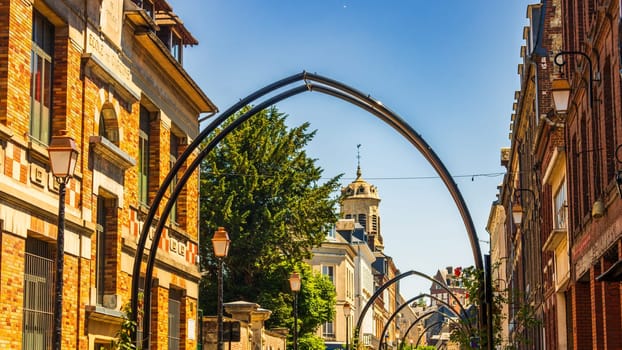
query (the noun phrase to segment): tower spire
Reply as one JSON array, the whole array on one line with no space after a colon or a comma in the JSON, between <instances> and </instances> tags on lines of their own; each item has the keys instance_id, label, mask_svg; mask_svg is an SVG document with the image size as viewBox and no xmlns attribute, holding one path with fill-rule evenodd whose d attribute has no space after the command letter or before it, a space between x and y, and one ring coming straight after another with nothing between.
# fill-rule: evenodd
<instances>
[{"instance_id":1,"label":"tower spire","mask_svg":"<svg viewBox=\"0 0 622 350\"><path fill-rule=\"evenodd\" d=\"M357 179L360 179L362 174L360 166L360 150L361 144L357 144Z\"/></svg>"}]
</instances>

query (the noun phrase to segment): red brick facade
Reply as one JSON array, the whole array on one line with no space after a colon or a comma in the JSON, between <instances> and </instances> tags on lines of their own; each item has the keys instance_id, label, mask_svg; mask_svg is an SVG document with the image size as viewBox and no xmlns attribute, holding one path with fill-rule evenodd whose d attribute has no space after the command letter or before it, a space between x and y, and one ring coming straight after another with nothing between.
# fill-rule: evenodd
<instances>
[{"instance_id":1,"label":"red brick facade","mask_svg":"<svg viewBox=\"0 0 622 350\"><path fill-rule=\"evenodd\" d=\"M65 244L63 289L62 347L68 349L91 349L109 346L121 323L121 307L129 302L133 258L146 211L144 204L139 203L139 106L146 106L153 114L149 136L149 198L153 198L170 167L170 149L171 131L180 141L179 152L198 135L198 114L215 111L215 107L158 40L147 13L131 2L119 0L85 1L4 1L0 3L0 296L0 309L4 318L0 328L0 348L19 349L48 348L52 329L50 306L53 302L54 264L59 260L48 252L57 243L58 187L50 171L47 150L49 139L34 136L31 124L36 120L31 104L40 97L31 98L32 84L39 84L47 89L45 73L49 73L50 89L42 92L42 126L51 136L64 129L74 139L80 152L75 174L67 186L65 206ZM169 340L169 289L179 290L179 348L195 349L197 339L197 326L192 332L187 326L197 324L199 271L196 264L198 253L198 177L195 173L177 201L178 219L174 224L167 222L159 246L154 277L158 281L153 294L151 349L167 349ZM32 43L35 19L51 24L54 34L51 54ZM51 62L51 69L42 64L42 73L33 76L33 54ZM155 0L156 8L170 10L165 2ZM135 31L152 34L137 38ZM179 22L177 30L186 30ZM49 107L44 96L49 96Z\"/></svg>"},{"instance_id":2,"label":"red brick facade","mask_svg":"<svg viewBox=\"0 0 622 350\"><path fill-rule=\"evenodd\" d=\"M616 184L616 174L622 167L616 156L618 145L622 144L622 125L618 117L622 108L622 94L620 38L620 2L605 0L548 0L529 6L527 13L531 21L525 32L526 45L521 52L525 62L518 68L521 75L521 90L517 92L516 108L512 120L512 142L507 163L509 172L501 191L501 199L507 213L512 212L513 204L520 202L524 216L522 223L513 222L509 215L507 225L508 251L514 262L507 275L509 285L525 297L520 301L529 303L541 324L520 332L512 339L527 339L518 348L541 349L622 349L621 285L619 281L606 281L602 275L622 257L622 199ZM552 99L552 80L566 77L571 84L570 101L567 113L555 111ZM560 68L553 60L559 52L564 63ZM565 196L559 195L559 188L566 190Z\"/></svg>"}]
</instances>

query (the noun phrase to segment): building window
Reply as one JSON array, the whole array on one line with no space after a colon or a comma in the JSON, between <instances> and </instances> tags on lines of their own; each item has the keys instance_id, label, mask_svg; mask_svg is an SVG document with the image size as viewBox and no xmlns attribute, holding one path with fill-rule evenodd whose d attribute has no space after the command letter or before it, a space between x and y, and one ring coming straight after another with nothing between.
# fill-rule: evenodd
<instances>
[{"instance_id":1,"label":"building window","mask_svg":"<svg viewBox=\"0 0 622 350\"><path fill-rule=\"evenodd\" d=\"M324 338L335 338L334 330L334 326L333 322L325 322L322 327L322 333Z\"/></svg>"},{"instance_id":2,"label":"building window","mask_svg":"<svg viewBox=\"0 0 622 350\"><path fill-rule=\"evenodd\" d=\"M26 240L26 244L23 286L24 287L23 300L23 325L22 336L23 342L22 349L50 349L52 345L54 298L53 292L54 288L54 245L29 237Z\"/></svg>"},{"instance_id":3,"label":"building window","mask_svg":"<svg viewBox=\"0 0 622 350\"><path fill-rule=\"evenodd\" d=\"M97 216L96 267L96 274L97 304L109 308L116 308L117 304L111 304L105 299L105 295L112 295L116 294L116 274L117 260L116 256L117 246L116 242L117 234L117 227L116 200L99 195L97 199Z\"/></svg>"},{"instance_id":4,"label":"building window","mask_svg":"<svg viewBox=\"0 0 622 350\"><path fill-rule=\"evenodd\" d=\"M183 46L182 41L180 37L174 34L172 34L171 41L171 48L170 48L172 56L180 63L184 62L183 61L183 55L182 57L183 50Z\"/></svg>"},{"instance_id":5,"label":"building window","mask_svg":"<svg viewBox=\"0 0 622 350\"><path fill-rule=\"evenodd\" d=\"M346 298L351 299L354 297L354 291L353 293L354 287L354 273L351 269L347 269L346 288Z\"/></svg>"},{"instance_id":6,"label":"building window","mask_svg":"<svg viewBox=\"0 0 622 350\"><path fill-rule=\"evenodd\" d=\"M566 183L564 178L559 186L556 193L554 197L554 213L555 217L554 226L555 229L563 229L567 228L567 217L566 210L567 212L566 197Z\"/></svg>"},{"instance_id":7,"label":"building window","mask_svg":"<svg viewBox=\"0 0 622 350\"><path fill-rule=\"evenodd\" d=\"M149 164L149 155L150 145L149 141L150 125L150 112L143 106L140 107L139 146L138 169L138 197L139 203L146 205L148 202L148 196Z\"/></svg>"},{"instance_id":8,"label":"building window","mask_svg":"<svg viewBox=\"0 0 622 350\"><path fill-rule=\"evenodd\" d=\"M372 232L377 232L378 230L378 219L377 215L372 215Z\"/></svg>"},{"instance_id":9,"label":"building window","mask_svg":"<svg viewBox=\"0 0 622 350\"><path fill-rule=\"evenodd\" d=\"M96 340L94 349L99 350L112 350L112 345L110 341L102 340Z\"/></svg>"},{"instance_id":10,"label":"building window","mask_svg":"<svg viewBox=\"0 0 622 350\"><path fill-rule=\"evenodd\" d=\"M326 238L328 240L335 240L336 236L336 229L335 225L331 225L328 229L327 231Z\"/></svg>"},{"instance_id":11,"label":"building window","mask_svg":"<svg viewBox=\"0 0 622 350\"><path fill-rule=\"evenodd\" d=\"M328 266L324 265L323 267L322 265L322 274L325 276L334 284L334 266Z\"/></svg>"},{"instance_id":12,"label":"building window","mask_svg":"<svg viewBox=\"0 0 622 350\"><path fill-rule=\"evenodd\" d=\"M38 12L34 10L33 17L32 46L31 53L31 68L30 95L31 104L30 113L30 136L44 144L48 144L50 137L50 129L52 94L52 68L54 44L54 27L49 21Z\"/></svg>"},{"instance_id":13,"label":"building window","mask_svg":"<svg viewBox=\"0 0 622 350\"><path fill-rule=\"evenodd\" d=\"M181 334L180 330L181 320L181 298L182 294L181 290L171 288L169 289L168 310L168 350L176 350L180 349L180 344Z\"/></svg>"},{"instance_id":14,"label":"building window","mask_svg":"<svg viewBox=\"0 0 622 350\"><path fill-rule=\"evenodd\" d=\"M100 113L99 126L99 131L98 135L103 137L107 139L113 143L118 146L119 144L119 138L118 125L117 120L116 113L112 105L107 103L102 108Z\"/></svg>"},{"instance_id":15,"label":"building window","mask_svg":"<svg viewBox=\"0 0 622 350\"><path fill-rule=\"evenodd\" d=\"M172 56L180 63L182 63L182 51L183 43L181 38L173 29L173 27L169 26L161 25L160 30L156 33L160 39L169 50Z\"/></svg>"},{"instance_id":16,"label":"building window","mask_svg":"<svg viewBox=\"0 0 622 350\"><path fill-rule=\"evenodd\" d=\"M154 1L152 0L133 0L133 1L137 6L141 8L153 19L155 14L155 8Z\"/></svg>"},{"instance_id":17,"label":"building window","mask_svg":"<svg viewBox=\"0 0 622 350\"><path fill-rule=\"evenodd\" d=\"M367 232L367 223L366 214L358 214L358 221L363 227Z\"/></svg>"},{"instance_id":18,"label":"building window","mask_svg":"<svg viewBox=\"0 0 622 350\"><path fill-rule=\"evenodd\" d=\"M171 130L170 137L170 169L172 169L177 160L179 152L179 138ZM178 202L176 199L171 209L170 216L171 223L178 224ZM178 175L174 173L172 181L170 186L171 198L174 190L178 183Z\"/></svg>"}]
</instances>

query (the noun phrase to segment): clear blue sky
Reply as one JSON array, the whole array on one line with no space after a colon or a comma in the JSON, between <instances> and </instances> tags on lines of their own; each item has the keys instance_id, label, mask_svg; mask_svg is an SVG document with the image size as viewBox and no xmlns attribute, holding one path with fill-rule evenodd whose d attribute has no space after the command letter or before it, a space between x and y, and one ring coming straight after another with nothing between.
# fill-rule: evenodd
<instances>
[{"instance_id":1,"label":"clear blue sky","mask_svg":"<svg viewBox=\"0 0 622 350\"><path fill-rule=\"evenodd\" d=\"M469 1L375 0L310 0L306 1L266 0L169 0L175 11L199 42L199 46L185 48L184 67L221 111L257 89L282 78L305 70L330 77L371 95L406 120L432 147L455 179L470 211L480 240L489 241L485 226L504 170L500 165L500 147L509 146L508 132L515 91L520 89L517 67L520 62L523 27L527 25L527 1L473 0ZM318 134L307 149L328 178L344 172L344 185L354 180L357 164L356 145L361 144L361 165L364 179L377 186L382 200L380 208L382 234L385 240L385 253L392 256L401 272L413 269L431 275L444 266L468 266L473 264L472 252L462 219L446 188L433 169L403 137L375 117L340 100L316 92L308 92L278 104L278 108L289 115L290 126L309 121ZM412 276L402 282L402 295L407 299L429 290L429 282ZM488 243L481 243L482 252L488 252Z\"/></svg>"}]
</instances>

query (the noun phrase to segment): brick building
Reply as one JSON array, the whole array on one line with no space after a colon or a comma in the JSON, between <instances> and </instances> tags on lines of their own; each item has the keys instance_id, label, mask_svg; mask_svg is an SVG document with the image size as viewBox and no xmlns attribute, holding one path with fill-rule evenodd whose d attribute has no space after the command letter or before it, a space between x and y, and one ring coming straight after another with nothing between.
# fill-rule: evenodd
<instances>
[{"instance_id":1,"label":"brick building","mask_svg":"<svg viewBox=\"0 0 622 350\"><path fill-rule=\"evenodd\" d=\"M64 258L62 346L68 349L107 349L121 324L121 307L129 302L131 272L138 236L149 204L172 163L199 131L198 116L202 113L212 113L217 109L182 67L183 48L198 43L165 0L75 0L57 1L36 0L32 1L3 1L0 5L0 306L4 318L0 330L0 348L21 349L50 349L52 329L54 264ZM167 222L158 250L152 304L151 349L193 349L196 343L198 283L200 276L196 262L198 251L198 179L196 175L183 192ZM65 208L66 226L63 258L55 256L58 208L58 188L50 171L47 149L51 136L62 130L74 139L80 151L75 175L67 185Z\"/></svg>"},{"instance_id":2,"label":"brick building","mask_svg":"<svg viewBox=\"0 0 622 350\"><path fill-rule=\"evenodd\" d=\"M488 228L496 234L493 243L506 245L490 247L493 252L506 252L506 256L493 254L505 269L505 280L512 295L508 309L509 319L504 328L509 337L504 342L528 349L621 349L622 343L620 284L622 248L622 198L616 180L621 163L616 154L622 141L622 126L616 117L622 108L620 70L621 66L620 41L620 1L595 1L544 0L527 8L530 25L524 30L526 45L520 50L524 62L519 67L521 86L517 92L511 121L510 148L504 151L502 162L508 170L493 209L497 218L505 218L505 237L499 240L499 222L494 223ZM552 96L563 78L570 84L570 101L566 110L556 108ZM523 306L528 306L540 324L527 325L519 312Z\"/></svg>"}]
</instances>

